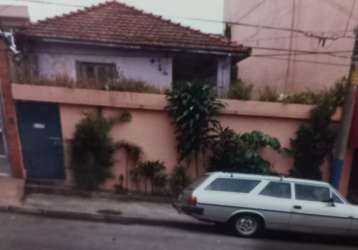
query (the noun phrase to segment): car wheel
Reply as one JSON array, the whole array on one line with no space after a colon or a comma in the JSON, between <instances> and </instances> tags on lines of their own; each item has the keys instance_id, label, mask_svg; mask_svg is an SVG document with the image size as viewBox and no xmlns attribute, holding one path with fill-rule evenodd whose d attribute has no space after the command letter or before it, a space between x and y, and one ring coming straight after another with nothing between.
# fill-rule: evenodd
<instances>
[{"instance_id":1,"label":"car wheel","mask_svg":"<svg viewBox=\"0 0 358 250\"><path fill-rule=\"evenodd\" d=\"M262 228L262 219L257 216L248 214L245 214L237 216L232 220L232 225L235 233L239 235L239 236L248 237L252 237L258 234Z\"/></svg>"}]
</instances>

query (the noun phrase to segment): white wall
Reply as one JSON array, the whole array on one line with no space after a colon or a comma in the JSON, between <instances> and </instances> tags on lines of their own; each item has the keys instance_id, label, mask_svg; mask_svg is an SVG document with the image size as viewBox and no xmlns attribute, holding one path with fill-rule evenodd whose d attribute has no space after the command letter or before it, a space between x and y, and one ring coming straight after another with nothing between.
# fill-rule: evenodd
<instances>
[{"instance_id":1,"label":"white wall","mask_svg":"<svg viewBox=\"0 0 358 250\"><path fill-rule=\"evenodd\" d=\"M251 0L225 0L224 17L229 21L253 24L304 30L316 34L322 34L326 36L344 36L346 25L348 28L347 36L353 36L352 30L358 24L358 3L352 8L353 1L346 0ZM323 55L293 55L289 63L288 52L257 49L253 48L253 56L239 63L239 76L245 80L254 83L257 88L267 85L274 86L281 92L293 92L308 89L320 89L330 86L338 79L348 74L351 52L335 53L335 56ZM233 26L232 39L247 46L283 49L306 50L320 52L343 51L352 51L354 39L348 38L341 38L333 41L328 39L323 47L317 39L308 37L299 33L292 33L292 42L290 43L291 32L264 29L259 27L254 28L241 26ZM283 56L271 56L282 52ZM264 57L255 57L255 55L267 55ZM352 18L348 18L352 11ZM295 2L295 11L292 7Z\"/></svg>"},{"instance_id":2,"label":"white wall","mask_svg":"<svg viewBox=\"0 0 358 250\"><path fill-rule=\"evenodd\" d=\"M129 79L142 80L157 87L164 89L171 87L172 77L172 58L163 54L155 53L151 53L127 52L116 49L85 47L81 47L55 44L57 45L49 45L41 44L37 50L39 70L39 74L44 77L51 77L62 74L66 74L76 80L76 62L79 61L88 62L111 63L116 64L118 72Z\"/></svg>"}]
</instances>

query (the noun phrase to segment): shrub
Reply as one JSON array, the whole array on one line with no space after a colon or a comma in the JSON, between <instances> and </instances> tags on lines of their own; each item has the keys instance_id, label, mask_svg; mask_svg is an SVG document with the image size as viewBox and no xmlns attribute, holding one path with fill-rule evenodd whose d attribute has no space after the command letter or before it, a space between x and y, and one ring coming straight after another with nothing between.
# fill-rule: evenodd
<instances>
[{"instance_id":1,"label":"shrub","mask_svg":"<svg viewBox=\"0 0 358 250\"><path fill-rule=\"evenodd\" d=\"M238 134L230 128L225 128L220 131L217 138L213 143L212 148L212 154L209 160L210 164L209 171L221 171L260 174L272 174L270 162L262 158L260 154L262 149L266 147L269 147L281 153L281 145L277 139L257 131L254 131L250 133L245 133L241 135Z\"/></svg>"},{"instance_id":2,"label":"shrub","mask_svg":"<svg viewBox=\"0 0 358 250\"><path fill-rule=\"evenodd\" d=\"M21 78L18 83L26 84L39 85L45 85L56 86L67 87L72 88L76 86L76 81L72 78L65 74L58 74L53 77L49 78L51 77L40 76L35 78Z\"/></svg>"},{"instance_id":3,"label":"shrub","mask_svg":"<svg viewBox=\"0 0 358 250\"><path fill-rule=\"evenodd\" d=\"M74 178L76 183L79 188L91 191L97 189L100 184L104 183L106 179L112 177L111 169L113 165L112 155L115 149L113 141L108 135L111 129L110 123L105 119L100 116L90 115L86 115L85 119L80 122L76 127L72 148L72 167L74 174Z\"/></svg>"},{"instance_id":4,"label":"shrub","mask_svg":"<svg viewBox=\"0 0 358 250\"><path fill-rule=\"evenodd\" d=\"M316 93L312 91L305 91L303 92L295 93L288 95L281 99L281 102L285 103L302 104L312 105L318 102L319 102L320 97L319 94Z\"/></svg>"},{"instance_id":5,"label":"shrub","mask_svg":"<svg viewBox=\"0 0 358 250\"><path fill-rule=\"evenodd\" d=\"M191 181L189 176L186 174L186 170L182 165L181 167L180 165L176 167L171 175L169 180L170 184L170 189L172 194L176 196L181 193L184 189L186 187L190 184Z\"/></svg>"},{"instance_id":6,"label":"shrub","mask_svg":"<svg viewBox=\"0 0 358 250\"><path fill-rule=\"evenodd\" d=\"M272 87L268 86L266 86L259 90L259 99L260 101L271 102L278 102L279 100L279 94L277 90Z\"/></svg>"},{"instance_id":7,"label":"shrub","mask_svg":"<svg viewBox=\"0 0 358 250\"><path fill-rule=\"evenodd\" d=\"M348 85L342 81L337 83L336 85L327 91L320 97L319 102L311 111L311 119L309 125L302 125L296 133L296 138L291 139L291 145L294 158L294 164L290 174L295 177L320 180L322 179L321 166L326 158L332 151L335 143L336 135L336 131L331 121L331 117L335 114L337 107L343 103L345 94L346 94Z\"/></svg>"},{"instance_id":8,"label":"shrub","mask_svg":"<svg viewBox=\"0 0 358 250\"><path fill-rule=\"evenodd\" d=\"M147 193L148 191L148 184L150 184L152 193L156 191L158 187L159 188L164 188L166 184L167 178L165 171L166 168L163 162L159 161L145 161L140 163L139 163L138 167L133 171L138 173L135 174L139 177L139 179L144 181L145 192Z\"/></svg>"},{"instance_id":9,"label":"shrub","mask_svg":"<svg viewBox=\"0 0 358 250\"><path fill-rule=\"evenodd\" d=\"M185 160L190 161L193 159L195 160L196 174L198 177L199 173L198 159L200 154L204 155L207 152L209 143L215 130L219 125L219 121L215 118L223 106L220 102L216 100L216 95L215 91L211 85L198 82L182 82L181 84L177 84L177 87L172 90L167 92L167 96L168 104L166 108L171 118L172 123L175 127L175 131L177 144L177 149L179 156L179 162Z\"/></svg>"},{"instance_id":10,"label":"shrub","mask_svg":"<svg viewBox=\"0 0 358 250\"><path fill-rule=\"evenodd\" d=\"M248 84L243 81L240 79L239 79L232 83L231 84L228 94L228 98L231 99L246 100L250 100L252 96L253 89L253 85L252 84Z\"/></svg>"},{"instance_id":11,"label":"shrub","mask_svg":"<svg viewBox=\"0 0 358 250\"><path fill-rule=\"evenodd\" d=\"M164 92L162 91L158 88L151 85L143 81L124 78L120 78L120 79L107 83L104 87L105 90L120 91L132 92L147 93L160 93Z\"/></svg>"},{"instance_id":12,"label":"shrub","mask_svg":"<svg viewBox=\"0 0 358 250\"><path fill-rule=\"evenodd\" d=\"M346 78L342 78L342 79L337 81L334 86L328 89L316 92L309 90L301 92L288 95L284 97L281 101L285 103L305 104L312 105L319 104L325 101L325 99L330 99L339 106L343 104L344 98L348 88L348 82Z\"/></svg>"},{"instance_id":13,"label":"shrub","mask_svg":"<svg viewBox=\"0 0 358 250\"><path fill-rule=\"evenodd\" d=\"M141 159L143 155L143 152L141 148L137 145L127 141L122 140L122 141L117 142L115 145L116 149L123 149L126 153L129 159L135 164L137 164Z\"/></svg>"},{"instance_id":14,"label":"shrub","mask_svg":"<svg viewBox=\"0 0 358 250\"><path fill-rule=\"evenodd\" d=\"M130 114L125 112L120 115L112 119L103 118L100 113L90 114L86 114L84 119L77 124L74 135L71 151L71 169L72 167L75 182L78 188L90 191L95 190L109 178L112 177L113 155L115 148L115 144L109 135L112 128L117 122L121 122L128 121Z\"/></svg>"},{"instance_id":15,"label":"shrub","mask_svg":"<svg viewBox=\"0 0 358 250\"><path fill-rule=\"evenodd\" d=\"M76 80L65 74L59 74L52 77L42 76L34 78L20 78L18 83L38 85L43 85L58 86L72 88L97 89L103 90L122 91L130 92L149 93L163 93L164 91L144 81L140 80L129 79L122 76L120 76L116 79L108 82L107 83L103 82L89 81L91 80L84 81Z\"/></svg>"}]
</instances>

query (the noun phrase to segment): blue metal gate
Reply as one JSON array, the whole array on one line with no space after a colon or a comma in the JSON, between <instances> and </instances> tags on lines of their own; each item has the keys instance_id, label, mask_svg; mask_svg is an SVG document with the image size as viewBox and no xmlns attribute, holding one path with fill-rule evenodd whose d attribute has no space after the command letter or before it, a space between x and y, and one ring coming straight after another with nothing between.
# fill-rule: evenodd
<instances>
[{"instance_id":1,"label":"blue metal gate","mask_svg":"<svg viewBox=\"0 0 358 250\"><path fill-rule=\"evenodd\" d=\"M60 123L59 108L57 104L33 102L19 102L16 104L18 121L25 167L27 171L27 177L37 179L64 179L64 168L63 151L61 127Z\"/></svg>"}]
</instances>

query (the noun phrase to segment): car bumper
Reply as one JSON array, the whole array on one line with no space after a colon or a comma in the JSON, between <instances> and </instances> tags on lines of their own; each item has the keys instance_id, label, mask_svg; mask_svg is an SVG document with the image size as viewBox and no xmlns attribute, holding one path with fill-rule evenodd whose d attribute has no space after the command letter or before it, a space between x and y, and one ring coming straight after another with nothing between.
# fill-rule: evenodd
<instances>
[{"instance_id":1,"label":"car bumper","mask_svg":"<svg viewBox=\"0 0 358 250\"><path fill-rule=\"evenodd\" d=\"M180 213L184 213L192 216L199 215L203 215L204 213L204 208L199 207L195 206L191 206L179 204L177 203L172 203L173 207Z\"/></svg>"}]
</instances>

